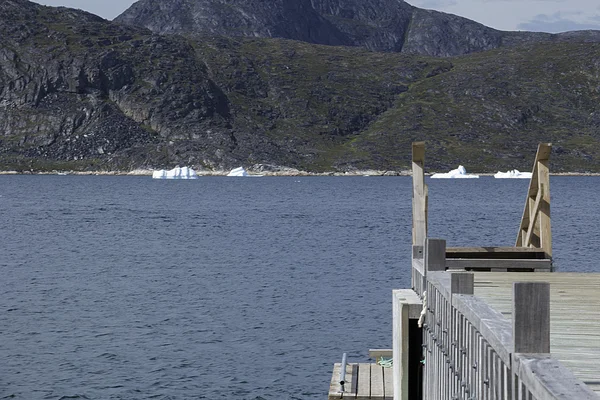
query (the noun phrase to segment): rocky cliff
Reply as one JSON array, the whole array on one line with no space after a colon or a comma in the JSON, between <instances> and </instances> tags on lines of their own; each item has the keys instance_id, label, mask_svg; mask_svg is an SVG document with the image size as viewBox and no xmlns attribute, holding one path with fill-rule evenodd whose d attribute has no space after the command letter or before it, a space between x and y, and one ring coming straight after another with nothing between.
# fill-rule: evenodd
<instances>
[{"instance_id":1,"label":"rocky cliff","mask_svg":"<svg viewBox=\"0 0 600 400\"><path fill-rule=\"evenodd\" d=\"M272 0L267 2L252 0L139 0L114 20L120 23L144 27L161 34L208 35L217 35L237 37L285 38L316 44L354 46L362 47L373 51L400 52L440 57L448 57L527 43L566 41L577 40L600 41L600 32L590 31L557 35L531 32L505 32L496 30L462 17L435 11L416 8L402 0Z\"/></svg>"},{"instance_id":2,"label":"rocky cliff","mask_svg":"<svg viewBox=\"0 0 600 400\"><path fill-rule=\"evenodd\" d=\"M554 141L553 170L600 171L600 115L597 110L600 88L600 45L589 41L590 35L574 35L564 42L552 40L541 43L514 36L512 46L455 58L437 58L394 52L375 52L353 46L325 46L284 39L158 34L147 29L110 22L81 11L41 6L24 0L0 1L0 131L0 170L129 170L137 168L167 168L183 164L199 169L226 169L257 164L283 166L313 171L368 169L399 170L410 168L410 141L428 140L429 168L440 170L455 168L459 162L478 172L514 169L528 170L538 141ZM332 25L327 18L321 17L323 26Z\"/></svg>"}]
</instances>

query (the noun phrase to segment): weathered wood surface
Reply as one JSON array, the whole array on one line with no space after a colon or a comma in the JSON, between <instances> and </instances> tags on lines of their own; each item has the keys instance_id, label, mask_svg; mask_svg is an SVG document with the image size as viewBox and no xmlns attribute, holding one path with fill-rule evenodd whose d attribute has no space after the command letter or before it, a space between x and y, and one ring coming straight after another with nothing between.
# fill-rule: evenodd
<instances>
[{"instance_id":1,"label":"weathered wood surface","mask_svg":"<svg viewBox=\"0 0 600 400\"><path fill-rule=\"evenodd\" d=\"M385 379L393 381L392 386L394 389L393 397L398 400L409 400L408 396L409 386L409 353L409 319L418 319L423 308L422 301L414 290L406 289L401 289L393 291L392 299L393 303L392 311L393 363L393 368L386 372ZM386 391L386 396L390 395ZM392 371L394 377L392 380Z\"/></svg>"},{"instance_id":2,"label":"weathered wood surface","mask_svg":"<svg viewBox=\"0 0 600 400\"><path fill-rule=\"evenodd\" d=\"M512 313L513 321L513 334L514 352L519 353L550 353L550 285L546 282L515 282L513 285L513 309Z\"/></svg>"},{"instance_id":3,"label":"weathered wood surface","mask_svg":"<svg viewBox=\"0 0 600 400\"><path fill-rule=\"evenodd\" d=\"M357 377L357 371L356 365L350 364L346 364L346 374L345 378L344 391L341 391L340 378L341 363L335 363L334 366L329 390L328 397L329 400L346 398L352 398L356 397Z\"/></svg>"},{"instance_id":4,"label":"weathered wood surface","mask_svg":"<svg viewBox=\"0 0 600 400\"><path fill-rule=\"evenodd\" d=\"M483 247L446 247L446 257L449 258L506 258L529 259L544 259L546 255L544 251L541 249L529 247L518 247L504 246L500 247L488 246Z\"/></svg>"},{"instance_id":5,"label":"weathered wood surface","mask_svg":"<svg viewBox=\"0 0 600 400\"><path fill-rule=\"evenodd\" d=\"M449 270L457 270L488 271L496 269L523 270L531 270L531 272L542 270L550 272L552 268L552 264L550 259L485 259L463 258L450 258L446 260L446 268Z\"/></svg>"},{"instance_id":6,"label":"weathered wood surface","mask_svg":"<svg viewBox=\"0 0 600 400\"><path fill-rule=\"evenodd\" d=\"M548 355L538 354L516 354L513 358L512 368L521 381L526 383L533 396L537 399L582 400L597 400L598 396L591 392L585 383L575 377L573 373L558 361Z\"/></svg>"},{"instance_id":7,"label":"weathered wood surface","mask_svg":"<svg viewBox=\"0 0 600 400\"><path fill-rule=\"evenodd\" d=\"M521 221L517 236L516 246L521 247L533 247L542 248L549 258L552 254L552 244L550 214L549 168L549 159L552 145L549 143L540 143L537 152L533 167L531 180Z\"/></svg>"},{"instance_id":8,"label":"weathered wood surface","mask_svg":"<svg viewBox=\"0 0 600 400\"><path fill-rule=\"evenodd\" d=\"M484 273L475 273L475 295L483 300L493 308L512 321L513 282L550 282L550 346L551 356L556 359L595 392L600 396L600 274L556 273L501 273L488 272Z\"/></svg>"},{"instance_id":9,"label":"weathered wood surface","mask_svg":"<svg viewBox=\"0 0 600 400\"><path fill-rule=\"evenodd\" d=\"M446 267L446 256L445 258L446 250L446 241L442 239L427 238L425 243L424 254L425 275L427 276L427 271L445 271Z\"/></svg>"},{"instance_id":10,"label":"weathered wood surface","mask_svg":"<svg viewBox=\"0 0 600 400\"><path fill-rule=\"evenodd\" d=\"M392 369L383 367L377 364L365 363L348 363L346 371L346 392L340 393L339 376L341 364L337 362L334 366L328 397L329 400L340 399L344 399L365 400L369 399L380 400L393 400Z\"/></svg>"},{"instance_id":11,"label":"weathered wood surface","mask_svg":"<svg viewBox=\"0 0 600 400\"><path fill-rule=\"evenodd\" d=\"M412 145L412 173L413 191L412 202L413 216L412 231L413 245L423 245L427 234L427 188L424 182L424 168L425 146L424 142L414 142Z\"/></svg>"}]
</instances>

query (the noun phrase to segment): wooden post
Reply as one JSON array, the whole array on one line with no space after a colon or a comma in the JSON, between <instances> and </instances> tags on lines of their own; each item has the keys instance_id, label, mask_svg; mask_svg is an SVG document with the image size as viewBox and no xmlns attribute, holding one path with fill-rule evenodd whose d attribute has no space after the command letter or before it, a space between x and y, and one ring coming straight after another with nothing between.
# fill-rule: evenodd
<instances>
[{"instance_id":1,"label":"wooden post","mask_svg":"<svg viewBox=\"0 0 600 400\"><path fill-rule=\"evenodd\" d=\"M459 294L474 295L474 274L465 272L455 272L451 274L451 294Z\"/></svg>"},{"instance_id":2,"label":"wooden post","mask_svg":"<svg viewBox=\"0 0 600 400\"><path fill-rule=\"evenodd\" d=\"M513 331L514 353L550 353L550 284L547 282L515 282L513 285Z\"/></svg>"},{"instance_id":3,"label":"wooden post","mask_svg":"<svg viewBox=\"0 0 600 400\"><path fill-rule=\"evenodd\" d=\"M417 320L422 309L422 303L414 291L410 289L405 289L401 290L393 290L393 330L392 328L393 343L393 396L394 400L410 400L409 393L410 384L409 379L415 380L419 372L416 370L410 370L409 358L410 338L410 319ZM391 397L386 392L386 399L391 399ZM420 345L413 343L413 346Z\"/></svg>"},{"instance_id":4,"label":"wooden post","mask_svg":"<svg viewBox=\"0 0 600 400\"><path fill-rule=\"evenodd\" d=\"M424 162L425 146L424 142L414 142L412 145L412 179L413 185L412 206L413 216L412 229L413 245L423 245L427 234L427 189L424 180Z\"/></svg>"},{"instance_id":5,"label":"wooden post","mask_svg":"<svg viewBox=\"0 0 600 400\"><path fill-rule=\"evenodd\" d=\"M446 241L442 239L437 239L427 238L425 242L424 267L425 272L427 275L427 271L445 271L446 249Z\"/></svg>"}]
</instances>

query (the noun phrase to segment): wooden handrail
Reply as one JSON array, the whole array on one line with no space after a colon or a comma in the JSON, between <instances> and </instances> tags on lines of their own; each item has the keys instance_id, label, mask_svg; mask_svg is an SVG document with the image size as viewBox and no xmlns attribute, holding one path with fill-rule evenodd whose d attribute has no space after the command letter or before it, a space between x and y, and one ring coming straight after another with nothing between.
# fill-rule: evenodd
<instances>
[{"instance_id":1,"label":"wooden handrail","mask_svg":"<svg viewBox=\"0 0 600 400\"><path fill-rule=\"evenodd\" d=\"M539 144L534 163L529 187L524 209L516 241L516 247L530 247L543 249L547 257L551 259L552 253L552 242L550 212L549 169L549 158L551 151L552 143L542 143Z\"/></svg>"},{"instance_id":2,"label":"wooden handrail","mask_svg":"<svg viewBox=\"0 0 600 400\"><path fill-rule=\"evenodd\" d=\"M481 298L473 295L473 278L467 280L469 273L453 273L441 271L428 271L427 276L427 315L424 327L424 391L427 398L449 399L454 398L478 399L487 398L529 398L549 400L567 400L572 399L591 400L599 397L568 368L550 355L549 326L549 284L540 282L516 282L514 291L520 285L518 292L513 295L512 322ZM546 294L540 297L539 291ZM545 310L538 315L539 310Z\"/></svg>"}]
</instances>

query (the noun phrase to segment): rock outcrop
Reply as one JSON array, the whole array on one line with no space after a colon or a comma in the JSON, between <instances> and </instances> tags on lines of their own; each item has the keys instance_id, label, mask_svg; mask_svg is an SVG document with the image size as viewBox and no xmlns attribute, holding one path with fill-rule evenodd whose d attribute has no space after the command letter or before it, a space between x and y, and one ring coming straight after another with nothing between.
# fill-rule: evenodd
<instances>
[{"instance_id":1,"label":"rock outcrop","mask_svg":"<svg viewBox=\"0 0 600 400\"><path fill-rule=\"evenodd\" d=\"M413 29L404 34L402 52L376 52L368 48L400 42L400 34L376 26L397 26L397 18L426 19L435 15L419 9L381 21L379 8L389 4L404 11L408 4L383 0L368 7L359 2L301 2L289 7L306 15L305 20L287 19L288 5L275 6L281 30L293 22L309 39L360 40L365 46L327 46L280 38L257 38L191 34L187 36L158 34L146 28L107 21L83 11L48 7L23 0L3 0L0 9L0 170L28 171L169 169L182 164L196 169L227 170L240 166L265 165L280 171L400 171L410 168L410 141L426 139L433 161L428 166L445 171L462 163L477 172L517 169L527 171L538 142L554 142L553 170L600 172L600 115L596 109L600 82L600 44L595 42L596 31L546 36L542 42L524 33L498 34L471 24L462 27L460 18L446 15L447 22L418 36ZM468 34L474 39L438 44L434 38ZM354 20L376 28L349 32L348 21ZM423 46L425 53L443 53L444 59L410 53ZM315 18L324 30L305 30ZM460 57L448 57L469 47L472 54ZM250 26L254 17L241 13ZM340 34L324 35L330 28ZM180 19L166 12L163 18ZM185 10L189 18L196 18L191 10ZM178 0L182 7L190 3Z\"/></svg>"}]
</instances>

